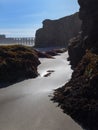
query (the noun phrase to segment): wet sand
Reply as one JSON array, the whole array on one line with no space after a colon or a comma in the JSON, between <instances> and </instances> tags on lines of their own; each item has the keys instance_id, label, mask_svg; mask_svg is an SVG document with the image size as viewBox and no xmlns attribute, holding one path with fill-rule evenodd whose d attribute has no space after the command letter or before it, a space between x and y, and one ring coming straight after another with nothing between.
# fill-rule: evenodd
<instances>
[{"instance_id":1,"label":"wet sand","mask_svg":"<svg viewBox=\"0 0 98 130\"><path fill-rule=\"evenodd\" d=\"M61 109L57 107L57 105L50 101L50 99L49 95L52 95L53 91L53 89L55 89L65 84L69 79L71 75L72 71L70 68L69 64L66 60L67 56L67 52L60 55L62 56L56 56L56 59L40 59L42 64L40 65L38 69L39 73L40 74L38 78L34 79L26 80L22 82L18 83L6 88L0 89L0 130L83 130L78 124L73 121L70 117L63 113ZM46 75L49 70L53 70L54 71L50 76L46 77L43 76Z\"/></svg>"}]
</instances>

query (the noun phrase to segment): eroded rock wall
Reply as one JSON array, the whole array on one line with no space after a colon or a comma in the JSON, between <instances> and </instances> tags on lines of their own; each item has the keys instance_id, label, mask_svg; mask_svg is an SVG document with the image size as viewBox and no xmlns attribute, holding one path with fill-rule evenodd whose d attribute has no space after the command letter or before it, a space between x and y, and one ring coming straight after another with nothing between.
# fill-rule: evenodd
<instances>
[{"instance_id":1,"label":"eroded rock wall","mask_svg":"<svg viewBox=\"0 0 98 130\"><path fill-rule=\"evenodd\" d=\"M82 58L82 57L85 53L85 50L88 49L89 49L94 53L98 54L98 1L96 0L78 0L79 6L80 4L79 16L82 21L82 25L81 29L82 34L80 35L80 39L75 38L79 42L75 42L77 41L73 39L70 43L68 48L69 52L69 58L71 62L72 67L75 68L78 64Z\"/></svg>"},{"instance_id":2,"label":"eroded rock wall","mask_svg":"<svg viewBox=\"0 0 98 130\"><path fill-rule=\"evenodd\" d=\"M78 2L80 6L79 16L82 21L83 21L82 24L82 35L84 42L84 47L87 48L93 48L93 49L97 47L98 49L98 43L97 45L98 39L98 0L84 0L86 1L82 0L78 0Z\"/></svg>"}]
</instances>

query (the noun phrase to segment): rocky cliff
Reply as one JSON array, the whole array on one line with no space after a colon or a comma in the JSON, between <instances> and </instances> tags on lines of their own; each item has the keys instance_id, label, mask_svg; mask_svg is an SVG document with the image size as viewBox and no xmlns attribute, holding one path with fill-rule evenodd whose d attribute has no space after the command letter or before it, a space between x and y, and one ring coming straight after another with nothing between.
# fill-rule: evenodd
<instances>
[{"instance_id":1,"label":"rocky cliff","mask_svg":"<svg viewBox=\"0 0 98 130\"><path fill-rule=\"evenodd\" d=\"M62 47L66 47L68 44L69 39L73 37L77 36L77 35L80 30L81 22L78 16L78 13L76 13L70 16L65 17L57 20L52 20L46 19L48 20L43 21L43 28L40 29L36 31L35 44L36 47L56 47L54 46Z\"/></svg>"},{"instance_id":2,"label":"rocky cliff","mask_svg":"<svg viewBox=\"0 0 98 130\"><path fill-rule=\"evenodd\" d=\"M85 50L87 49L91 49L93 53L98 53L98 43L97 45L98 39L98 1L96 0L92 1L94 0L88 0L82 1L84 0L78 0L78 2L80 6L79 16L82 21L82 33L78 39L76 38L78 41L77 43L76 40L72 39L68 48L69 50L69 56L71 60L71 66L72 64L73 68L75 68L81 59L84 54L85 54ZM77 55L76 59L74 56L74 55L76 56ZM75 59L74 61L72 60ZM77 50L79 51L76 51Z\"/></svg>"},{"instance_id":3,"label":"rocky cliff","mask_svg":"<svg viewBox=\"0 0 98 130\"><path fill-rule=\"evenodd\" d=\"M66 84L62 87L58 89L54 92L54 96L53 100L57 102L59 102L59 106L64 110L64 112L68 114L74 119L87 130L98 130L98 0L78 0L80 7L79 16L82 21L82 32L80 36L78 36L70 41L70 44L68 49L69 55L69 61L70 59L72 65L74 68L74 72L73 72L71 80Z\"/></svg>"},{"instance_id":4,"label":"rocky cliff","mask_svg":"<svg viewBox=\"0 0 98 130\"><path fill-rule=\"evenodd\" d=\"M82 21L83 21L82 26L82 32L83 46L86 48L91 48L95 50L95 48L98 49L98 43L97 45L98 39L98 1L96 0L88 0L82 1L84 0L78 0L78 1L80 5L80 9L79 16Z\"/></svg>"}]
</instances>

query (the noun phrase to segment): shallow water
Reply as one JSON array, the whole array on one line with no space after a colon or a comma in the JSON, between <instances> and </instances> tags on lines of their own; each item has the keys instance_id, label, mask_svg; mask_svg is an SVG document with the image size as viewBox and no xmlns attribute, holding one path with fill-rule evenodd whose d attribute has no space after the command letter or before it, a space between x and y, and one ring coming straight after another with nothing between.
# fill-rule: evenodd
<instances>
[{"instance_id":1,"label":"shallow water","mask_svg":"<svg viewBox=\"0 0 98 130\"><path fill-rule=\"evenodd\" d=\"M39 65L38 69L40 76L35 79L26 80L22 82L18 83L6 88L0 89L0 130L84 130L68 116L62 112L61 108L55 107L58 105L51 102L50 99L49 95L52 95L54 89L55 89L63 85L70 79L72 71L70 68L68 61L66 60L67 56L67 52L60 55L62 56L58 56L54 57L57 59L40 59L41 61L41 65ZM51 75L47 77L43 76L49 72L46 71L51 71Z\"/></svg>"}]
</instances>

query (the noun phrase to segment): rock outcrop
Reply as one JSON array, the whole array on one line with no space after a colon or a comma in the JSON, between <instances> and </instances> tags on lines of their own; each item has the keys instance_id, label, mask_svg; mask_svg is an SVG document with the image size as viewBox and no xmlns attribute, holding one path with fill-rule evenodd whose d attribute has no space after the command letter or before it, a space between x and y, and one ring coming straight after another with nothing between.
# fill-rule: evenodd
<instances>
[{"instance_id":1,"label":"rock outcrop","mask_svg":"<svg viewBox=\"0 0 98 130\"><path fill-rule=\"evenodd\" d=\"M16 82L22 80L29 78L34 78L38 76L37 67L40 63L40 62L37 55L36 51L28 47L19 45L11 45L13 46L9 45L11 46L0 46L0 87L4 87L11 84Z\"/></svg>"},{"instance_id":2,"label":"rock outcrop","mask_svg":"<svg viewBox=\"0 0 98 130\"><path fill-rule=\"evenodd\" d=\"M70 16L65 17L57 20L52 20L46 19L48 20L43 21L43 28L40 29L36 31L35 42L35 46L38 47L67 47L68 43L68 42L70 39L71 38L77 36L78 32L80 31L81 23L81 22L78 16L78 13L76 13Z\"/></svg>"}]
</instances>

